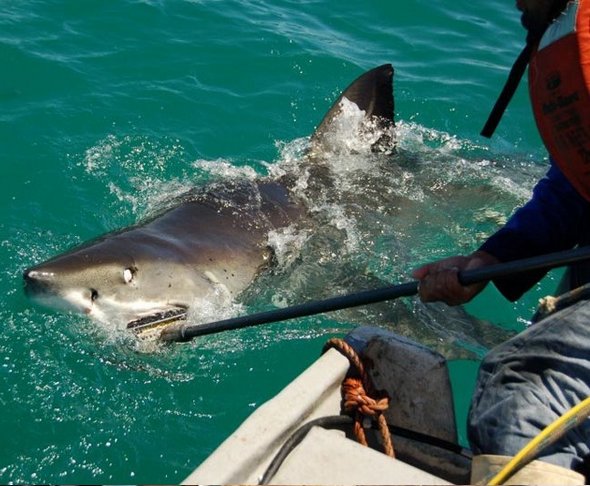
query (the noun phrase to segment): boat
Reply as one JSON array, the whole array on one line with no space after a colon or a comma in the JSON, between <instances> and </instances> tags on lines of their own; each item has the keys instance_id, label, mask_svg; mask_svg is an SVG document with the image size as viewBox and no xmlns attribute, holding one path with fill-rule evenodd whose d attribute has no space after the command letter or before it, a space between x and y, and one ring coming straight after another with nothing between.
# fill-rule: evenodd
<instances>
[{"instance_id":1,"label":"boat","mask_svg":"<svg viewBox=\"0 0 590 486\"><path fill-rule=\"evenodd\" d=\"M257 409L204 461L183 480L182 484L295 484L303 485L399 484L585 484L585 477L579 473L534 459L534 455L520 456L474 455L458 443L455 409L447 360L440 354L407 338L380 328L364 326L356 328L342 339L329 339L320 358L276 395ZM574 421L569 412L559 419L570 428ZM543 431L535 440L545 444L549 440Z\"/></svg>"},{"instance_id":2,"label":"boat","mask_svg":"<svg viewBox=\"0 0 590 486\"><path fill-rule=\"evenodd\" d=\"M471 453L458 444L453 399L447 363L443 356L406 338L380 328L358 327L342 340L329 341L327 348L320 358L278 394L255 411L201 464L184 480L184 484L468 484L471 465ZM390 405L382 413L393 441L395 459L382 452L383 441L375 420L364 419L363 426L369 446L361 445L352 435L354 420L348 415L341 415L341 384L358 373L341 347L351 349L365 363L366 373L379 397L376 401L388 400Z\"/></svg>"}]
</instances>

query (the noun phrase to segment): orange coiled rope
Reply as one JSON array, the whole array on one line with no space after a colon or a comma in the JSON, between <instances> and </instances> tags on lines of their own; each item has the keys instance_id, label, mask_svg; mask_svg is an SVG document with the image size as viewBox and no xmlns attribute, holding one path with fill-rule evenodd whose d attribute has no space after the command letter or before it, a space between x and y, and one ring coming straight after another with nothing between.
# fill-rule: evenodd
<instances>
[{"instance_id":1,"label":"orange coiled rope","mask_svg":"<svg viewBox=\"0 0 590 486\"><path fill-rule=\"evenodd\" d=\"M381 436L385 454L391 457L395 457L392 440L386 420L383 413L389 406L389 397L375 398L370 397L376 393L363 364L358 355L351 346L341 339L333 338L324 345L324 350L334 348L347 357L359 377L347 376L343 382L341 390L343 401L343 409L354 418L354 432L357 439L363 445L368 446L363 425L363 418L368 417L376 420Z\"/></svg>"}]
</instances>

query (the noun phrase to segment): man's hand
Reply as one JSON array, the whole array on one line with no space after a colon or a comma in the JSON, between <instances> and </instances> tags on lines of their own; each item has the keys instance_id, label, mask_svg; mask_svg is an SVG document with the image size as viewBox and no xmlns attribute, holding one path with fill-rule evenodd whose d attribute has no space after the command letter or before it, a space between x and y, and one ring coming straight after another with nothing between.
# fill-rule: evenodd
<instances>
[{"instance_id":1,"label":"man's hand","mask_svg":"<svg viewBox=\"0 0 590 486\"><path fill-rule=\"evenodd\" d=\"M478 251L469 256L456 256L425 265L413 271L412 276L420 281L419 290L419 296L423 302L442 301L450 305L459 305L469 301L484 289L486 282L464 286L459 283L458 272L468 270L499 263L498 259L484 251Z\"/></svg>"}]
</instances>

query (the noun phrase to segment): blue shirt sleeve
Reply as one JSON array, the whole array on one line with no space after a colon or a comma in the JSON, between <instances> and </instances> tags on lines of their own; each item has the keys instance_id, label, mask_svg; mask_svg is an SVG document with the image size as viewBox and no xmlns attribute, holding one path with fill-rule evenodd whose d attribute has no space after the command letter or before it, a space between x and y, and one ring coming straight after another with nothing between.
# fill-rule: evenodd
<instances>
[{"instance_id":1,"label":"blue shirt sleeve","mask_svg":"<svg viewBox=\"0 0 590 486\"><path fill-rule=\"evenodd\" d=\"M480 249L493 255L504 262L531 257L572 248L577 245L590 242L590 203L580 196L552 160L551 166L545 177L538 182L533 191L532 198L511 217L506 225L488 239ZM495 280L494 283L507 299L516 300L544 276L546 271L529 272L517 278Z\"/></svg>"}]
</instances>

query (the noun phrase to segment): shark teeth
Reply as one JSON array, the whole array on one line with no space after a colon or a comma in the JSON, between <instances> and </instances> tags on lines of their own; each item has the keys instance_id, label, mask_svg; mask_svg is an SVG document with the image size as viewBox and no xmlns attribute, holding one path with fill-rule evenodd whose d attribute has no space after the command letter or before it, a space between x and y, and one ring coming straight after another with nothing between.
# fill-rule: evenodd
<instances>
[{"instance_id":1,"label":"shark teeth","mask_svg":"<svg viewBox=\"0 0 590 486\"><path fill-rule=\"evenodd\" d=\"M177 308L171 310L160 312L131 321L127 325L127 329L130 329L135 335L139 337L148 331L152 331L156 329L162 328L182 320L186 320L187 312L187 308Z\"/></svg>"}]
</instances>

